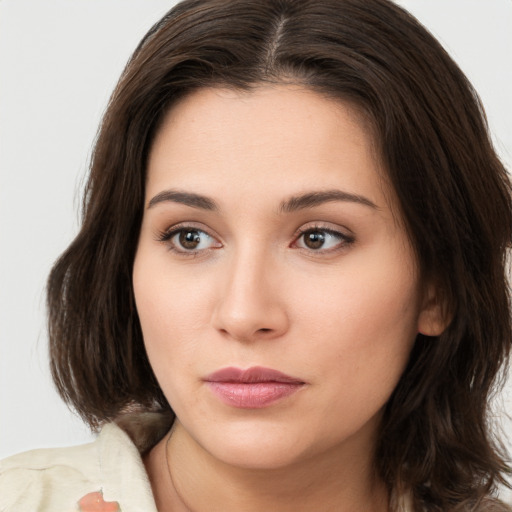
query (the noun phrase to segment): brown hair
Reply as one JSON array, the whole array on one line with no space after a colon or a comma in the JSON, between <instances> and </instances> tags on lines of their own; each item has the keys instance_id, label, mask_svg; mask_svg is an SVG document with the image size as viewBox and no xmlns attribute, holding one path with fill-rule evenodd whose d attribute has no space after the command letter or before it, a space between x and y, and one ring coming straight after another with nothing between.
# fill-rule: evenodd
<instances>
[{"instance_id":1,"label":"brown hair","mask_svg":"<svg viewBox=\"0 0 512 512\"><path fill-rule=\"evenodd\" d=\"M383 162L394 190L423 276L438 283L452 320L445 332L436 339L418 335L407 369L387 406L380 436L377 463L379 473L392 491L410 491L416 511L476 510L510 471L489 426L489 399L512 346L508 290L505 273L505 254L512 237L512 213L509 181L489 139L485 118L478 97L461 71L434 38L410 14L386 0L184 0L151 29L134 52L112 96L97 139L83 205L83 224L78 236L54 266L48 281L49 328L52 372L61 396L94 428L136 403L141 408L171 410L148 364L133 296L131 275L143 210L146 162L152 139L164 114L180 98L198 88L220 86L248 90L264 82L292 82L357 105L371 118Z\"/></svg>"}]
</instances>

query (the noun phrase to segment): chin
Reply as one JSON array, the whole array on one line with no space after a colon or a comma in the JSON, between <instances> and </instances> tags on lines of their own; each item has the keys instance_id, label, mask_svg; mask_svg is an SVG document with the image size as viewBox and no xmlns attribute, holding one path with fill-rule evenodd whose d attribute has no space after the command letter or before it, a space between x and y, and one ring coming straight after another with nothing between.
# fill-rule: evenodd
<instances>
[{"instance_id":1,"label":"chin","mask_svg":"<svg viewBox=\"0 0 512 512\"><path fill-rule=\"evenodd\" d=\"M289 466L302 459L307 457L308 445L299 433L276 425L263 425L258 421L251 425L245 424L231 424L225 427L220 424L214 428L209 429L204 443L200 438L196 438L205 450L212 456L225 464L245 469L262 470L279 469Z\"/></svg>"},{"instance_id":2,"label":"chin","mask_svg":"<svg viewBox=\"0 0 512 512\"><path fill-rule=\"evenodd\" d=\"M254 443L242 445L238 443L235 445L223 446L220 450L216 447L211 454L225 464L242 469L258 471L259 470L264 471L284 469L293 465L305 457L305 454L296 449L292 451L292 447L288 446L277 446L272 444L262 447Z\"/></svg>"}]
</instances>

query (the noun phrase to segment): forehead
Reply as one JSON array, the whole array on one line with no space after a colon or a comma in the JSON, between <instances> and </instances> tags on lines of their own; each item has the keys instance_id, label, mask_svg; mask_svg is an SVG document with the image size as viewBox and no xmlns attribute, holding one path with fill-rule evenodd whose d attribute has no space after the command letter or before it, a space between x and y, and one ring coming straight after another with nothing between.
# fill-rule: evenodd
<instances>
[{"instance_id":1,"label":"forehead","mask_svg":"<svg viewBox=\"0 0 512 512\"><path fill-rule=\"evenodd\" d=\"M299 193L301 189L342 187L348 191L376 196L386 195L381 167L369 123L359 111L350 103L328 98L303 87L287 85L257 87L250 91L210 88L193 92L171 108L164 119L153 143L148 164L147 196L158 192L161 187L192 187L201 193L226 195L229 189L235 187L238 195L256 190L289 189L289 193ZM385 198L379 197L378 202L382 203Z\"/></svg>"}]
</instances>

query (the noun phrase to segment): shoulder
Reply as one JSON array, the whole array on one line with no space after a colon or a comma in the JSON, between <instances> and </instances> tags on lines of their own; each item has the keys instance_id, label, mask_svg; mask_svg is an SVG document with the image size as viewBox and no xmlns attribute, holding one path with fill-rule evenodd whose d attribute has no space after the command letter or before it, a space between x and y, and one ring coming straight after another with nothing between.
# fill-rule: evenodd
<instances>
[{"instance_id":1,"label":"shoulder","mask_svg":"<svg viewBox=\"0 0 512 512\"><path fill-rule=\"evenodd\" d=\"M122 505L123 512L135 510L156 511L150 487L141 457L138 450L126 433L113 423L106 424L95 441L85 445L63 448L34 450L16 455L0 461L0 512L23 512L78 511L88 509L79 507L79 502L84 496L95 495L102 496L108 502L117 502Z\"/></svg>"},{"instance_id":2,"label":"shoulder","mask_svg":"<svg viewBox=\"0 0 512 512\"><path fill-rule=\"evenodd\" d=\"M76 510L76 504L81 496L100 485L99 449L101 443L99 438L92 443L75 447L33 450L10 457L0 462L0 511L6 511L53 510L63 509Z\"/></svg>"}]
</instances>

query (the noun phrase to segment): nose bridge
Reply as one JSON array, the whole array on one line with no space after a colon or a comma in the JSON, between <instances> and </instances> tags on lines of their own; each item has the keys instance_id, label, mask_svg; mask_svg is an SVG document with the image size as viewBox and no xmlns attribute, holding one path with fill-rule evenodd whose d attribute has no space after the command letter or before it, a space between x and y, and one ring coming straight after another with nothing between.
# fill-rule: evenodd
<instances>
[{"instance_id":1,"label":"nose bridge","mask_svg":"<svg viewBox=\"0 0 512 512\"><path fill-rule=\"evenodd\" d=\"M270 251L257 244L249 244L235 250L226 264L226 268L216 304L214 321L216 328L238 340L249 340L262 337L274 337L283 333L287 326L287 318L285 306L274 286L278 279L274 275L277 271L275 262Z\"/></svg>"}]
</instances>

